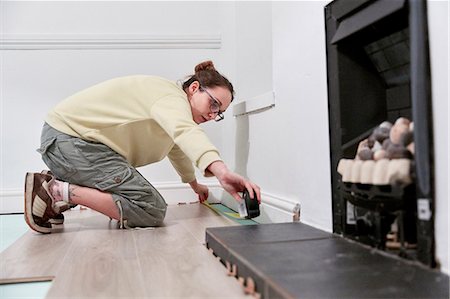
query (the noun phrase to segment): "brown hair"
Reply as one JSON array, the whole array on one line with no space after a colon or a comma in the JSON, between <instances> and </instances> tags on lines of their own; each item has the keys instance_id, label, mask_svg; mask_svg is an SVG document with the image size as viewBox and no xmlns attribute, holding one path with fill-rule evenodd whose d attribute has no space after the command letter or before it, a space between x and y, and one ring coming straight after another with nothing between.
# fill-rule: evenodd
<instances>
[{"instance_id":1,"label":"brown hair","mask_svg":"<svg viewBox=\"0 0 450 299\"><path fill-rule=\"evenodd\" d=\"M198 64L195 68L195 74L185 81L182 86L183 90L186 90L194 81L198 81L202 87L214 87L218 86L227 88L231 92L232 98L232 102L234 98L234 90L233 86L230 81L216 70L212 61L205 61Z\"/></svg>"}]
</instances>

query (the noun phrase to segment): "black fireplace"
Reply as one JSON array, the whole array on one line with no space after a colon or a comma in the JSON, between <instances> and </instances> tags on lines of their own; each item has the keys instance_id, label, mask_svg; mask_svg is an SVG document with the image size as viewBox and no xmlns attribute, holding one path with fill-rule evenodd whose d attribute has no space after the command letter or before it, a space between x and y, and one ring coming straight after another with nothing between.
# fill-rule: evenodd
<instances>
[{"instance_id":1,"label":"black fireplace","mask_svg":"<svg viewBox=\"0 0 450 299\"><path fill-rule=\"evenodd\" d=\"M329 112L329 122L332 183L333 225L334 232L357 241L406 258L419 261L432 267L436 267L434 255L434 189L433 146L431 104L431 86L426 4L426 0L336 0L325 6ZM386 184L376 185L344 182L342 176L338 171L339 162L343 159L354 159L362 141L368 138L383 121L393 123L400 118L407 118L413 122L414 153L411 158L410 182L406 184Z\"/></svg>"}]
</instances>

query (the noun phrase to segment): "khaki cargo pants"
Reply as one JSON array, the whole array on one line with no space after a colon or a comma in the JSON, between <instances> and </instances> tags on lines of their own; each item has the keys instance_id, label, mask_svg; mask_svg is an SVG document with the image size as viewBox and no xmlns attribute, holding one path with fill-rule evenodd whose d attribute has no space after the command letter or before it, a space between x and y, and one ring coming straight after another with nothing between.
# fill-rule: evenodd
<instances>
[{"instance_id":1,"label":"khaki cargo pants","mask_svg":"<svg viewBox=\"0 0 450 299\"><path fill-rule=\"evenodd\" d=\"M42 159L56 177L60 180L74 184L98 189L112 194L113 198L119 209L121 216L120 227L125 228L161 226L166 213L167 204L159 193L143 176L120 155L104 144L91 142L65 134L52 128L48 124L44 124L41 137L41 146L37 151L42 154Z\"/></svg>"}]
</instances>

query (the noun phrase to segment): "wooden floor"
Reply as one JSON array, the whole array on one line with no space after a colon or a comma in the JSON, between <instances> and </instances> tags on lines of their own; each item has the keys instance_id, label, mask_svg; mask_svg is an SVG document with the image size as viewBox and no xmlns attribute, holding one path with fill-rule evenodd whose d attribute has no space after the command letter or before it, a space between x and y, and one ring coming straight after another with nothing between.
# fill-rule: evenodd
<instances>
[{"instance_id":1,"label":"wooden floor","mask_svg":"<svg viewBox=\"0 0 450 299\"><path fill-rule=\"evenodd\" d=\"M204 205L195 204L169 206L165 226L149 230L117 230L117 222L90 210L72 211L65 213L66 221L59 233L44 235L29 231L12 245L0 254L0 283L53 280L46 298L142 298L146 297L179 298L242 298L246 297L241 286L235 278L227 276L226 269L204 246L206 227L215 227L236 225L230 220L217 214Z\"/></svg>"}]
</instances>

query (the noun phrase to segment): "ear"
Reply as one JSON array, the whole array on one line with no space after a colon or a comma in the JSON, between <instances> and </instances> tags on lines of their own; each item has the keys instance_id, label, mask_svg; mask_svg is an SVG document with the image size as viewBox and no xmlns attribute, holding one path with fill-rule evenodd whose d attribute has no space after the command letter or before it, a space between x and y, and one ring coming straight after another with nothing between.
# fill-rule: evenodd
<instances>
[{"instance_id":1,"label":"ear","mask_svg":"<svg viewBox=\"0 0 450 299\"><path fill-rule=\"evenodd\" d=\"M197 81L195 81L191 83L188 88L188 91L191 95L197 91L200 87L200 83Z\"/></svg>"}]
</instances>

